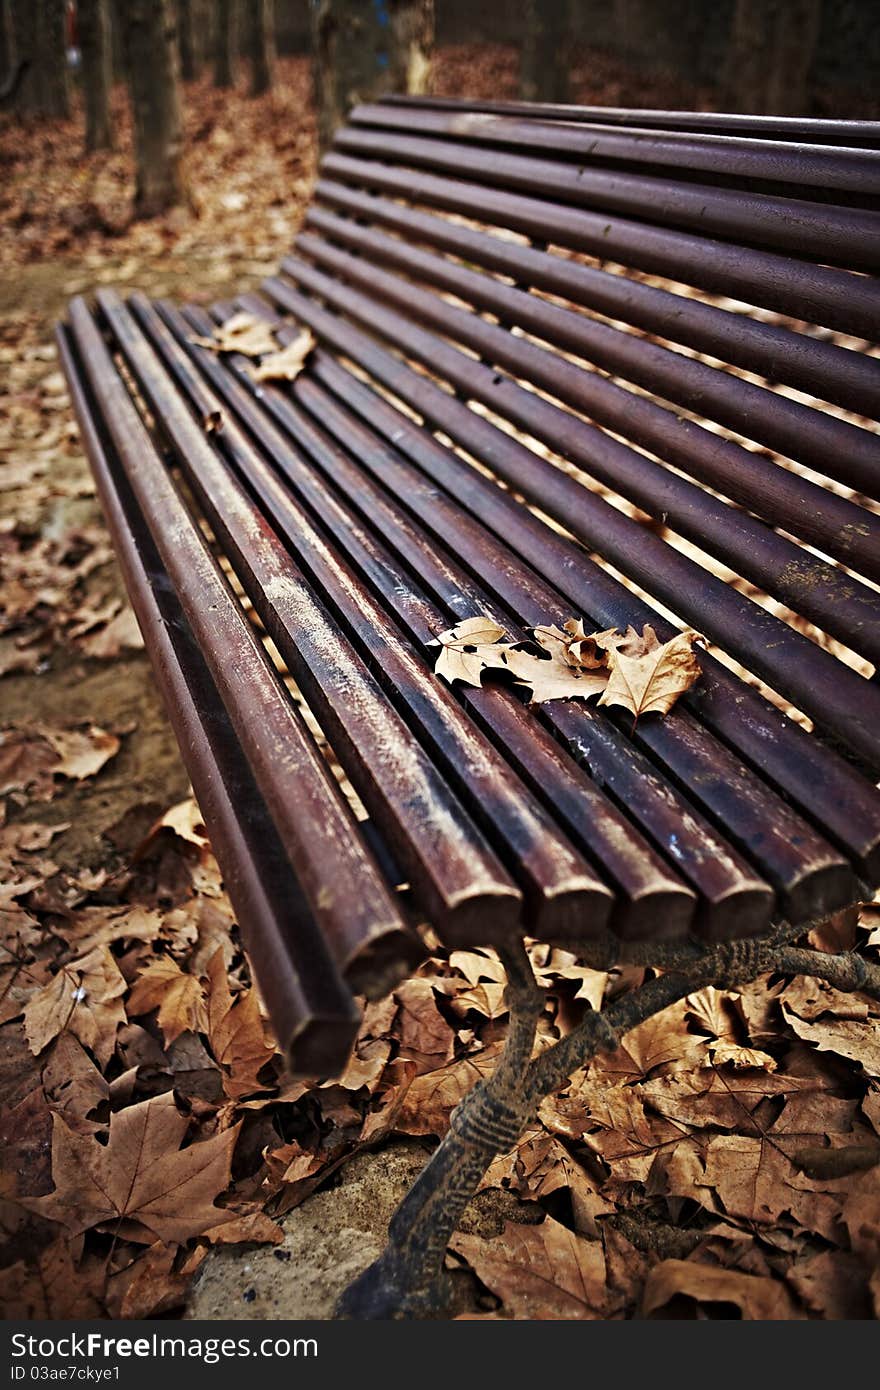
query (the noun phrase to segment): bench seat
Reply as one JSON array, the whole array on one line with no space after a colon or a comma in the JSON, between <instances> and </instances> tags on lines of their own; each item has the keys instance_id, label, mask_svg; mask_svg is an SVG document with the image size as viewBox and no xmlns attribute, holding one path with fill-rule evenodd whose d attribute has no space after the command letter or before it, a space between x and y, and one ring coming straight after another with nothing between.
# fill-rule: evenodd
<instances>
[{"instance_id":1,"label":"bench seat","mask_svg":"<svg viewBox=\"0 0 880 1390\"><path fill-rule=\"evenodd\" d=\"M343 1066L358 1023L354 996L383 994L424 954L426 924L446 945L500 945L517 933L556 943L723 941L828 917L880 885L880 686L870 673L880 654L880 441L869 425L880 398L880 363L867 342L880 325L880 155L871 133L780 129L715 132L599 118L590 111L391 100L357 109L327 157L296 250L258 292L206 308L99 291L92 306L77 298L58 334L63 366L131 599L272 1019L295 1073L330 1076ZM511 634L578 615L590 630L652 624L663 641L688 624L707 636L700 680L663 720L567 700L529 709L509 686L450 687L433 674L437 634L476 612L490 614ZM197 343L241 309L266 319L283 345L308 326L318 344L292 385L254 381L250 359Z\"/></svg>"}]
</instances>

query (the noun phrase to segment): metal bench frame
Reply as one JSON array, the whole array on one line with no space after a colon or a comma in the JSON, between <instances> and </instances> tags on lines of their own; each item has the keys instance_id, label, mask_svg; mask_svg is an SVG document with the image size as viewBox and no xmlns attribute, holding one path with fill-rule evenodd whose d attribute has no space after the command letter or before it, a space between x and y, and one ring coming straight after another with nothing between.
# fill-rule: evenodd
<instances>
[{"instance_id":1,"label":"metal bench frame","mask_svg":"<svg viewBox=\"0 0 880 1390\"><path fill-rule=\"evenodd\" d=\"M282 1049L297 1074L329 1076L343 1066L359 1026L355 995L382 996L425 954L424 922L448 945L494 945L507 969L510 1028L498 1070L458 1105L448 1133L391 1223L387 1252L342 1298L342 1316L413 1315L443 1306L446 1244L492 1156L514 1144L544 1096L642 1020L705 984L731 989L768 970L809 974L880 997L880 969L851 952L833 955L794 946L809 924L851 905L880 882L880 689L831 644L876 664L880 644L880 442L861 417L878 413L880 361L859 346L880 325L880 131L870 124L781 120L398 100L357 108L327 157L297 250L259 292L209 311L99 291L94 309L75 299L57 338L82 436L136 615ZM509 686L447 688L431 671L436 633L474 612L492 613L513 636L576 613L601 628L651 623L663 639L684 619L754 678L748 684L714 653L701 655L702 679L667 718L631 722L572 700L529 711ZM640 962L659 972L532 1058L544 997L530 968L523 935L568 945L595 968ZM217 353L195 342L242 308L266 318L283 344L307 324L320 344L291 388L255 383L243 356ZM318 723L361 801L356 817L314 739L302 707ZM776 691L814 722L809 734L765 693ZM743 593L701 562L710 556L752 587ZM268 636L297 686L293 700L264 641Z\"/></svg>"}]
</instances>

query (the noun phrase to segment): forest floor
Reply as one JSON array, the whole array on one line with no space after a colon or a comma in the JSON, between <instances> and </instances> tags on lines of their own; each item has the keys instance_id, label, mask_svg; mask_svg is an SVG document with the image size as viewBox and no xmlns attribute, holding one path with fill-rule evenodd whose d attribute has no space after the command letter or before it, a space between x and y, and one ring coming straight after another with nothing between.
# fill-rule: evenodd
<instances>
[{"instance_id":1,"label":"forest floor","mask_svg":"<svg viewBox=\"0 0 880 1390\"><path fill-rule=\"evenodd\" d=\"M286 1080L241 951L237 931L117 572L57 363L51 330L70 296L102 283L207 301L258 282L287 250L308 197L315 157L306 63L285 61L275 93L253 102L196 84L185 92L193 206L152 223L130 224L130 135L122 92L116 92L117 153L82 158L80 123L27 129L0 123L0 256L10 272L0 287L0 709L0 1145L0 1300L8 1317L180 1317L198 1274L194 1315L327 1316L341 1278L374 1255L390 1208L441 1133L458 1098L495 1064L504 1031L503 972L492 952L438 951L385 1002L368 1006L354 1058L340 1080L311 1086ZM600 1057L550 1101L513 1152L495 1161L452 1246L457 1316L493 1318L747 1317L868 1317L880 1314L880 1046L873 1006L813 981L763 979L740 991L703 990L635 1031L617 1053ZM556 1039L594 1005L639 981L644 972L585 970L570 953L535 946L532 958L549 992L540 1041ZM439 64L443 89L513 93L513 57L508 49L450 51ZM875 908L835 920L816 944L880 946ZM583 99L627 102L633 94L599 63L577 93ZM701 94L663 89L656 104L683 105Z\"/></svg>"}]
</instances>

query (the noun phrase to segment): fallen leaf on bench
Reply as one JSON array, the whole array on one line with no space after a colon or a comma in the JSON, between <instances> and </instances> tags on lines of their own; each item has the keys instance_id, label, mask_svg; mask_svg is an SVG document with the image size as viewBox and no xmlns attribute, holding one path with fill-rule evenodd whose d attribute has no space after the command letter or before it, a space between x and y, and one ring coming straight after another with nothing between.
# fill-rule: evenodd
<instances>
[{"instance_id":1,"label":"fallen leaf on bench","mask_svg":"<svg viewBox=\"0 0 880 1390\"><path fill-rule=\"evenodd\" d=\"M604 691L608 682L607 670L589 670L574 666L563 658L551 655L549 659L533 656L527 652L513 647L499 650L498 668L511 670L518 682L532 690L530 703L540 703L557 699L581 698L588 699Z\"/></svg>"},{"instance_id":2,"label":"fallen leaf on bench","mask_svg":"<svg viewBox=\"0 0 880 1390\"><path fill-rule=\"evenodd\" d=\"M294 381L302 370L309 356L316 344L316 339L309 329L305 329L289 344L279 351L274 351L251 370L250 374L256 382L279 380Z\"/></svg>"},{"instance_id":3,"label":"fallen leaf on bench","mask_svg":"<svg viewBox=\"0 0 880 1390\"><path fill-rule=\"evenodd\" d=\"M669 712L678 697L693 685L700 675L700 667L693 653L693 644L701 638L690 629L678 634L667 643L661 644L651 626L645 626L641 637L630 627L623 641L614 641L605 634L601 634L608 642L609 682L599 701L603 705L620 705L636 717L653 712L663 715Z\"/></svg>"},{"instance_id":4,"label":"fallen leaf on bench","mask_svg":"<svg viewBox=\"0 0 880 1390\"><path fill-rule=\"evenodd\" d=\"M260 356L277 353L277 343L267 321L243 311L232 316L222 324L214 328L212 337L197 335L191 338L192 343L216 352L240 353L249 356Z\"/></svg>"},{"instance_id":5,"label":"fallen leaf on bench","mask_svg":"<svg viewBox=\"0 0 880 1390\"><path fill-rule=\"evenodd\" d=\"M442 676L450 683L458 680L471 685L480 686L483 671L492 660L491 653L487 661L483 654L483 649L496 643L505 635L503 628L488 617L475 617L464 620L436 638L442 648L435 664L435 673Z\"/></svg>"},{"instance_id":6,"label":"fallen leaf on bench","mask_svg":"<svg viewBox=\"0 0 880 1390\"><path fill-rule=\"evenodd\" d=\"M631 626L622 634L615 629L589 634L580 619L568 619L562 629L555 625L538 625L532 630L534 642L546 655L529 652L523 643L504 641L505 631L489 617L475 615L438 636L441 652L435 664L435 672L451 683L457 680L479 687L485 670L508 670L518 683L531 690L531 704L560 699L599 697L599 704L621 704L636 717L651 712L666 714L678 698L699 677L700 669L691 649L699 635L687 629L665 644L660 644L652 627L645 625L641 637Z\"/></svg>"},{"instance_id":7,"label":"fallen leaf on bench","mask_svg":"<svg viewBox=\"0 0 880 1390\"><path fill-rule=\"evenodd\" d=\"M95 1138L74 1134L59 1116L55 1116L52 1146L52 1175L56 1188L47 1196L26 1200L28 1208L64 1226L74 1234L102 1225L124 1222L126 1238L150 1244L153 1239L182 1243L236 1216L214 1206L214 1198L229 1187L231 1157L240 1125L180 1149L191 1121L178 1110L173 1094L169 1092L126 1108L111 1117L108 1143L102 1146Z\"/></svg>"}]
</instances>

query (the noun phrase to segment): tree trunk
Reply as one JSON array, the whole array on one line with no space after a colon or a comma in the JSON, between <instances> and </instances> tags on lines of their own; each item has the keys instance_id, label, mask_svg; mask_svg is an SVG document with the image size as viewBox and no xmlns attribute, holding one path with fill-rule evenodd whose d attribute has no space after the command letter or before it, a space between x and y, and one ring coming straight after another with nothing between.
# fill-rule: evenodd
<instances>
[{"instance_id":1,"label":"tree trunk","mask_svg":"<svg viewBox=\"0 0 880 1390\"><path fill-rule=\"evenodd\" d=\"M16 58L11 22L11 16L9 0L0 0L0 82L5 83L10 77L14 70Z\"/></svg>"},{"instance_id":2,"label":"tree trunk","mask_svg":"<svg viewBox=\"0 0 880 1390\"><path fill-rule=\"evenodd\" d=\"M68 119L71 111L70 92L70 79L67 60L66 25L66 0L44 0L41 12L42 35L39 50L44 71L43 84L45 114L50 117Z\"/></svg>"},{"instance_id":3,"label":"tree trunk","mask_svg":"<svg viewBox=\"0 0 880 1390\"><path fill-rule=\"evenodd\" d=\"M70 83L66 57L64 0L44 0L39 5L32 0L14 0L12 13L15 45L19 60L29 63L18 89L17 107L22 113L66 119L70 113Z\"/></svg>"},{"instance_id":4,"label":"tree trunk","mask_svg":"<svg viewBox=\"0 0 880 1390\"><path fill-rule=\"evenodd\" d=\"M523 33L520 68L520 92L524 100L563 103L570 101L568 62L571 27L570 0L525 0Z\"/></svg>"},{"instance_id":5,"label":"tree trunk","mask_svg":"<svg viewBox=\"0 0 880 1390\"><path fill-rule=\"evenodd\" d=\"M275 58L274 0L250 0L246 7L245 44L251 68L250 95L255 97L271 89L273 81Z\"/></svg>"},{"instance_id":6,"label":"tree trunk","mask_svg":"<svg viewBox=\"0 0 880 1390\"><path fill-rule=\"evenodd\" d=\"M85 151L107 150L113 148L113 135L109 104L112 81L112 54L108 0L79 0L77 13L79 38L82 56L83 91L85 111Z\"/></svg>"},{"instance_id":7,"label":"tree trunk","mask_svg":"<svg viewBox=\"0 0 880 1390\"><path fill-rule=\"evenodd\" d=\"M216 23L215 46L214 85L221 88L228 88L235 86L238 52L238 0L216 0ZM249 6L253 4L255 0L246 0Z\"/></svg>"},{"instance_id":8,"label":"tree trunk","mask_svg":"<svg viewBox=\"0 0 880 1390\"><path fill-rule=\"evenodd\" d=\"M182 127L179 93L177 40L173 0L128 0L125 7L127 63L135 139L137 182L134 211L135 217L151 217L186 199L186 187L182 143Z\"/></svg>"},{"instance_id":9,"label":"tree trunk","mask_svg":"<svg viewBox=\"0 0 880 1390\"><path fill-rule=\"evenodd\" d=\"M434 0L315 0L312 6L313 76L321 151L326 149L352 105L394 91L418 94L427 90L430 74L430 58L434 29Z\"/></svg>"},{"instance_id":10,"label":"tree trunk","mask_svg":"<svg viewBox=\"0 0 880 1390\"><path fill-rule=\"evenodd\" d=\"M821 0L737 0L730 36L724 76L724 103L727 109L755 114L805 115L809 108L809 77L818 37L821 18Z\"/></svg>"},{"instance_id":11,"label":"tree trunk","mask_svg":"<svg viewBox=\"0 0 880 1390\"><path fill-rule=\"evenodd\" d=\"M200 53L196 41L193 7L193 0L177 0L177 9L180 63L182 79L187 82L195 80L199 76L200 62Z\"/></svg>"}]
</instances>

